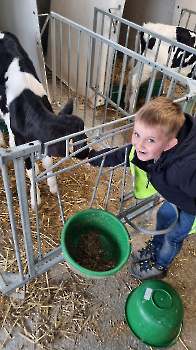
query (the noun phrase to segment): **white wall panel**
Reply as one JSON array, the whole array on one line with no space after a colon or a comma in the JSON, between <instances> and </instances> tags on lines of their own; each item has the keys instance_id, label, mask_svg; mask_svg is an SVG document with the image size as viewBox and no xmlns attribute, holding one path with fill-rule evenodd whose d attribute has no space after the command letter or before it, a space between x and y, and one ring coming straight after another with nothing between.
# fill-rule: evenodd
<instances>
[{"instance_id":1,"label":"white wall panel","mask_svg":"<svg viewBox=\"0 0 196 350\"><path fill-rule=\"evenodd\" d=\"M36 1L34 0L1 0L0 3L1 7L0 12L0 30L5 31L9 31L17 36L21 44L24 48L33 62L37 73L46 90L46 80L43 56L41 42Z\"/></svg>"},{"instance_id":2,"label":"white wall panel","mask_svg":"<svg viewBox=\"0 0 196 350\"><path fill-rule=\"evenodd\" d=\"M188 17L188 13L185 13L182 18L180 25L185 26L192 30L195 30L196 24L196 16L195 14L191 14L189 20ZM182 0L182 8L190 10L196 12L196 1L194 0ZM187 24L187 19L188 21L188 27Z\"/></svg>"},{"instance_id":3,"label":"white wall panel","mask_svg":"<svg viewBox=\"0 0 196 350\"><path fill-rule=\"evenodd\" d=\"M77 23L87 28L88 29L93 30L94 7L97 7L108 12L110 7L112 13L121 17L124 7L125 0L71 0L51 0L51 11L52 11ZM71 63L72 67L71 78L71 89L75 91L76 87L77 60L78 48L77 43L78 37L72 32L71 43L71 49L73 54ZM79 93L83 94L85 93L84 89L85 85L84 82L86 79L86 70L82 68L82 63L87 61L87 52L88 42L85 37L84 39L82 39L80 58L81 67L80 76L80 80L78 85L79 89ZM105 72L106 54L107 56L106 48L104 48L103 51L105 50L105 54L103 53L102 61L100 66L101 66L100 80L99 84L103 85ZM49 68L51 68L51 53L50 34L49 37L48 49L46 59L46 63ZM64 61L62 69L63 70L62 74L64 83L67 83L68 70L67 66L67 62ZM63 41L63 50L68 50L68 38L64 34ZM111 38L113 41L117 41L117 35L113 33ZM59 40L59 34L57 37L57 57L59 53L59 48L58 44ZM92 94L92 90L89 88L88 93L89 99ZM120 4L121 6L120 10L117 9ZM108 29L110 22L108 19ZM59 66L57 63L57 69L58 71ZM63 55L64 58L67 55ZM58 77L59 76L58 72L57 70ZM108 30L107 35L108 36Z\"/></svg>"},{"instance_id":4,"label":"white wall panel","mask_svg":"<svg viewBox=\"0 0 196 350\"><path fill-rule=\"evenodd\" d=\"M126 2L122 18L126 19L139 25L142 25L147 22L160 23L172 25L177 25L179 18L182 5L182 0L136 0L130 0ZM135 37L136 31L132 30L129 37L129 48L134 50ZM124 31L127 29L122 27L119 44L124 43L125 39L126 32Z\"/></svg>"}]
</instances>

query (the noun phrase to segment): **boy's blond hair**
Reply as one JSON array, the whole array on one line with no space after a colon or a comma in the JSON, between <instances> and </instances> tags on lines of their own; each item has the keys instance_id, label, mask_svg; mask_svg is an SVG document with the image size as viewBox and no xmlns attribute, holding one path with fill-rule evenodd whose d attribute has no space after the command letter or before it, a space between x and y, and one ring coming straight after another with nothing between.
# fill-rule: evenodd
<instances>
[{"instance_id":1,"label":"boy's blond hair","mask_svg":"<svg viewBox=\"0 0 196 350\"><path fill-rule=\"evenodd\" d=\"M154 99L147 103L136 113L135 120L143 123L147 126L159 126L164 132L168 139L177 137L177 135L185 120L184 114L180 105L174 102L170 99L164 97L160 97Z\"/></svg>"}]
</instances>

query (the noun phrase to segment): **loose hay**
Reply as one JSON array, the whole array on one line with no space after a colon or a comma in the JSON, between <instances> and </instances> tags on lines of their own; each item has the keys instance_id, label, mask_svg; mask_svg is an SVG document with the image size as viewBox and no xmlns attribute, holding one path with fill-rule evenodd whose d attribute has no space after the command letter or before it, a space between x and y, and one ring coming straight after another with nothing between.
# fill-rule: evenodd
<instances>
[{"instance_id":1,"label":"loose hay","mask_svg":"<svg viewBox=\"0 0 196 350\"><path fill-rule=\"evenodd\" d=\"M0 302L1 310L0 308L1 316L0 322L1 330L6 329L7 335L1 346L2 348L11 335L15 327L18 326L20 330L18 334L33 344L37 345L43 349L53 349L54 342L61 341L68 339L73 347L77 338L81 333L84 328L91 328L97 322L96 317L99 307L100 301L94 301L93 295L89 292L88 288L93 285L91 281L81 282L69 272L71 277L58 283L55 283L55 276L51 279L48 278L48 274L46 273L27 285L25 300L20 301L1 296Z\"/></svg>"},{"instance_id":2,"label":"loose hay","mask_svg":"<svg viewBox=\"0 0 196 350\"><path fill-rule=\"evenodd\" d=\"M19 335L33 344L45 349L53 349L54 342L65 340L70 341L70 349L74 348L76 340L84 329L92 331L95 337L99 338L101 331L97 319L100 301L94 298L89 291L92 285L92 281L80 281L69 269L65 263L61 264L70 277L62 278L58 283L56 275L50 278L48 274L42 275L26 285L25 299L21 301L0 295L0 320L1 332L6 331L6 335L1 345L3 348L14 332L19 327ZM94 188L99 169L84 165L58 175L58 180L66 220L78 211L88 209ZM39 223L42 251L43 255L61 245L61 232L63 227L57 198L52 196L45 181L39 184L42 195L42 205L39 211ZM18 269L8 211L2 177L0 177L1 185L0 197L1 201L0 222L1 237L0 242L0 268L4 271L18 274ZM14 211L20 244L22 264L24 268L24 274L28 272L23 235L13 164L9 163L8 167ZM114 175L113 183L111 187L111 200L107 209L117 215L119 204L119 197L121 189L122 172L120 168ZM94 205L98 208L104 208L109 175L105 174L101 179ZM37 231L35 214L30 208L30 219L32 235L34 258L38 256ZM77 160L69 160L64 167L77 162ZM27 178L27 192L30 188L29 180ZM22 292L24 288L20 288L17 292Z\"/></svg>"}]
</instances>

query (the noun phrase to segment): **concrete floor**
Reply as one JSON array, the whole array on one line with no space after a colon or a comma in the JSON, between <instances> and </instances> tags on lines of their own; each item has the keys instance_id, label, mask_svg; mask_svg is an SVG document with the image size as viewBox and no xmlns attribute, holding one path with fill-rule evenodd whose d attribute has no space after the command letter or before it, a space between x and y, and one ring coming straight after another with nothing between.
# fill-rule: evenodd
<instances>
[{"instance_id":1,"label":"concrete floor","mask_svg":"<svg viewBox=\"0 0 196 350\"><path fill-rule=\"evenodd\" d=\"M130 260L116 275L102 280L93 280L92 284L89 288L89 293L100 301L96 319L96 325L94 330L85 327L78 338L74 342L67 339L60 343L56 340L48 349L63 349L70 350L74 349L81 350L138 350L152 350L153 348L145 345L132 334L125 321L124 310L126 299L132 289L138 287L142 281L137 280L130 276L128 269L130 265ZM172 285L182 298L184 309L183 329L180 337L175 344L167 348L173 350L195 350L196 338L195 328L196 320L195 291L195 280L196 260L195 253L196 235L192 235L185 241L182 249L169 268L168 275L164 280ZM20 349L37 350L41 347L30 343L20 336L16 327L12 335L12 338L7 340L3 348L7 350L18 350ZM149 239L149 235L138 233L131 228L127 227L132 239L132 250L140 248ZM62 274L59 281L66 280L69 276L65 265L59 266L59 265L49 270L49 276L55 275L57 271L61 270ZM0 342L3 343L6 337L6 331L0 332ZM87 281L74 274L76 278L81 284ZM155 214L154 212L149 223L153 224L155 219Z\"/></svg>"}]
</instances>

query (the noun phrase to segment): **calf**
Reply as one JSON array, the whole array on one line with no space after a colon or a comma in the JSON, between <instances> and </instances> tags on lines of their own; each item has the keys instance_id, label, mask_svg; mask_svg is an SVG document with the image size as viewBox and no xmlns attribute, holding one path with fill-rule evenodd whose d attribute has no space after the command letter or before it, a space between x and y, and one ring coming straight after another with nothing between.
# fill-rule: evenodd
<instances>
[{"instance_id":1,"label":"calf","mask_svg":"<svg viewBox=\"0 0 196 350\"><path fill-rule=\"evenodd\" d=\"M50 103L43 87L39 80L32 62L14 35L8 32L0 32L0 110L9 132L9 141L10 147L16 146L36 140L38 140L43 144L49 141L57 139L84 130L84 123L82 119L72 114L73 108L73 99L69 100L68 102L58 115L54 114ZM66 156L66 141L61 141L49 146L47 155L42 162L44 168L47 169L52 165L52 160L51 156L62 157ZM32 178L32 165L29 157L25 161L28 175L31 181L31 206L35 207ZM85 132L84 134L73 136L73 142L80 141L82 142L74 146L74 151L78 151L81 148L87 145ZM57 191L54 176L47 179L50 190L54 195ZM82 159L86 158L88 154L88 147L77 154L77 158ZM41 202L39 188L37 186L37 196L38 206ZM37 164L35 167L36 176L39 172Z\"/></svg>"},{"instance_id":2,"label":"calf","mask_svg":"<svg viewBox=\"0 0 196 350\"><path fill-rule=\"evenodd\" d=\"M170 39L194 48L196 47L196 43L195 41L196 35L193 31L177 26L178 27L162 24L149 22L149 23L144 24L143 28L164 36ZM182 63L182 67L180 73L190 78L196 79L196 76L194 71L196 60L196 55L186 52ZM176 46L172 49L168 67L173 69L178 72L181 62L184 51ZM167 42L162 41L160 45L158 56L156 62L164 66L166 66L171 47ZM150 35L149 38L147 51L145 57L155 62L155 56L157 52L158 45L159 39L152 35ZM132 95L134 90L135 83L138 71L140 66L139 60L134 68L130 89L129 92L127 87L125 95L125 103L131 104ZM144 32L140 32L140 54L143 55L145 51L147 43L148 38L148 34ZM149 79L153 68L145 64L143 70L140 85ZM131 67L130 60L128 65L129 73L129 78L131 74Z\"/></svg>"}]
</instances>

